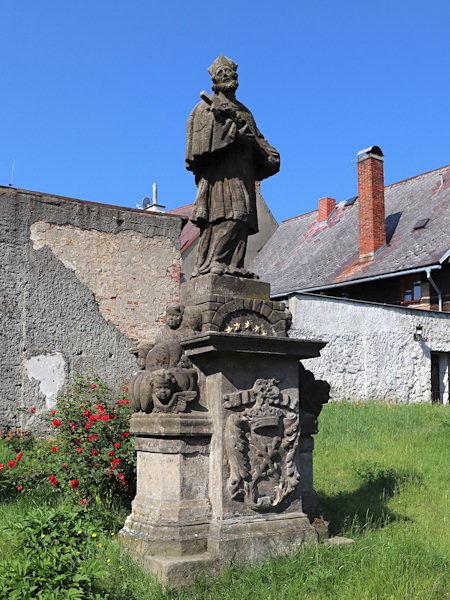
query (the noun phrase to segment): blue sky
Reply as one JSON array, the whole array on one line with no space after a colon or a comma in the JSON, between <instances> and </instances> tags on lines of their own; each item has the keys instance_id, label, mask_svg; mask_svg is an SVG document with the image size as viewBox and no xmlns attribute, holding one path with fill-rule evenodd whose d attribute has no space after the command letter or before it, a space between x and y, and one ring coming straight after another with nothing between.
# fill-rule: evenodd
<instances>
[{"instance_id":1,"label":"blue sky","mask_svg":"<svg viewBox=\"0 0 450 600\"><path fill-rule=\"evenodd\" d=\"M385 181L386 185L450 163L450 1L364 1L244 0L240 2L113 0L0 0L0 58L3 81L0 99L2 130L0 149L0 185L9 185L13 158L15 162L13 186L98 202L134 207L144 195L151 196L153 180L158 183L159 201L169 209L193 202L196 192L192 174L184 169L185 121L203 89L210 90L209 66L220 52L239 63L239 99L250 108L262 133L281 153L281 172L262 183L262 194L278 221L316 209L318 197L331 196L340 201L357 194L356 153L369 145L380 145L385 155Z\"/></svg>"}]
</instances>

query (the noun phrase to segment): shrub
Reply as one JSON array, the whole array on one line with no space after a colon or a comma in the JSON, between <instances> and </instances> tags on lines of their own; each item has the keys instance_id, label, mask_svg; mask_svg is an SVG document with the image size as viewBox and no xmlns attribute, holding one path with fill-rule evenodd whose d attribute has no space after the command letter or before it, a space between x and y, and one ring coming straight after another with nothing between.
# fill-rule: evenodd
<instances>
[{"instance_id":1,"label":"shrub","mask_svg":"<svg viewBox=\"0 0 450 600\"><path fill-rule=\"evenodd\" d=\"M132 411L128 402L123 395L118 394L97 378L77 376L70 393L57 399L57 406L48 416L49 426L54 433L49 438L32 438L35 442L25 451L13 456L12 460L0 467L0 487L3 496L26 492L39 484L45 483L57 493L70 493L82 504L110 506L112 502L128 504L134 495L135 485L135 454L133 445L134 439L129 433L129 421Z\"/></svg>"},{"instance_id":2,"label":"shrub","mask_svg":"<svg viewBox=\"0 0 450 600\"><path fill-rule=\"evenodd\" d=\"M95 592L96 580L107 575L107 570L95 557L103 535L96 532L98 524L80 507L65 503L56 508L44 507L34 509L17 521L0 526L0 535L15 550L8 559L0 560L0 597L12 599L66 600L103 599L108 597Z\"/></svg>"}]
</instances>

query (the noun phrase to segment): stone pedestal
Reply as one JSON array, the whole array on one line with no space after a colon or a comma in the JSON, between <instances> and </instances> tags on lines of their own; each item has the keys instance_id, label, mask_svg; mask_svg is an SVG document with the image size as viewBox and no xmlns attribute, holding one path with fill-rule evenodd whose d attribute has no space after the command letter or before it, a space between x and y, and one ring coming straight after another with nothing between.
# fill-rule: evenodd
<instances>
[{"instance_id":1,"label":"stone pedestal","mask_svg":"<svg viewBox=\"0 0 450 600\"><path fill-rule=\"evenodd\" d=\"M279 553L289 552L305 542L317 543L318 534L304 510L302 493L309 504L315 504L312 483L312 434L316 431L316 418L308 413L302 415L299 391L301 387L299 360L318 356L325 343L321 341L299 340L286 338L287 316L283 304L269 301L268 284L259 281L209 275L184 283L181 292L187 315L198 311L201 316L201 332L180 341L185 357L197 369L199 401L187 404L185 412L170 414L137 412L131 419L131 432L135 434L138 460L137 494L121 535L122 540L164 583L175 586L189 583L199 573L215 573L231 562L247 563Z\"/></svg>"}]
</instances>

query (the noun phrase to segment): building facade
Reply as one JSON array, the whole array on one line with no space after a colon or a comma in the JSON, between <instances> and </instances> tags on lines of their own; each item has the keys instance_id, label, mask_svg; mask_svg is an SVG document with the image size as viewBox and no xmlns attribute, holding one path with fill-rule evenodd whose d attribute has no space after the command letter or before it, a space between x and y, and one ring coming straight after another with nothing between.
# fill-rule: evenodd
<instances>
[{"instance_id":1,"label":"building facade","mask_svg":"<svg viewBox=\"0 0 450 600\"><path fill-rule=\"evenodd\" d=\"M273 299L287 300L294 315L293 336L323 337L330 343L311 368L317 377L326 377L332 387L332 396L336 399L353 395L363 397L390 397L412 402L433 400L448 403L450 336L450 165L388 186L384 186L383 171L384 156L379 147L374 146L359 153L357 161L358 195L338 203L331 197L320 198L318 210L283 222L249 267L271 284Z\"/></svg>"}]
</instances>

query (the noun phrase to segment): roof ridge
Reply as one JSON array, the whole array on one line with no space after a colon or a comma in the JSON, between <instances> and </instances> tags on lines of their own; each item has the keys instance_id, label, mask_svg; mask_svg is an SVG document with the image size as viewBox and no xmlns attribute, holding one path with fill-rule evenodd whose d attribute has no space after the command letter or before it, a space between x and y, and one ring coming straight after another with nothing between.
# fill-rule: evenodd
<instances>
[{"instance_id":1,"label":"roof ridge","mask_svg":"<svg viewBox=\"0 0 450 600\"><path fill-rule=\"evenodd\" d=\"M387 187L391 187L398 184L415 179L422 176L431 174L431 173L439 171L450 167L450 163L449 165L445 165L439 168L435 169L413 176L404 179L385 186L385 190Z\"/></svg>"},{"instance_id":2,"label":"roof ridge","mask_svg":"<svg viewBox=\"0 0 450 600\"><path fill-rule=\"evenodd\" d=\"M295 219L309 215L313 213L318 212L318 209L316 209L311 211L286 219L281 221L281 223L284 223Z\"/></svg>"},{"instance_id":3,"label":"roof ridge","mask_svg":"<svg viewBox=\"0 0 450 600\"><path fill-rule=\"evenodd\" d=\"M167 211L165 212L171 213L176 210L180 210L191 206L194 206L194 203L189 203L189 204L181 206L182 207L177 207L173 209Z\"/></svg>"}]
</instances>

